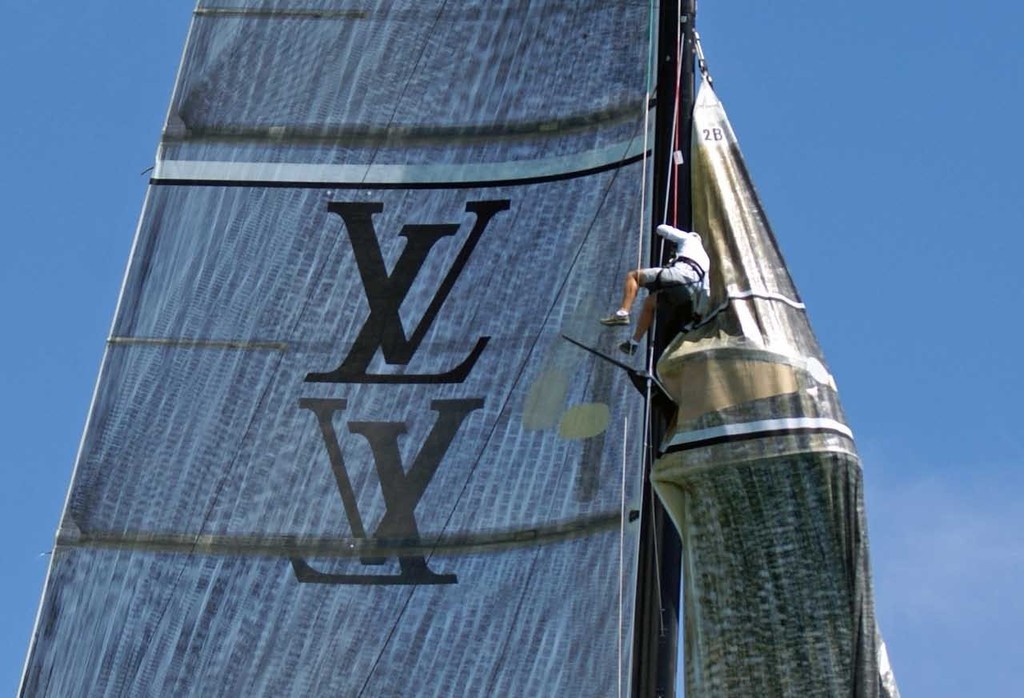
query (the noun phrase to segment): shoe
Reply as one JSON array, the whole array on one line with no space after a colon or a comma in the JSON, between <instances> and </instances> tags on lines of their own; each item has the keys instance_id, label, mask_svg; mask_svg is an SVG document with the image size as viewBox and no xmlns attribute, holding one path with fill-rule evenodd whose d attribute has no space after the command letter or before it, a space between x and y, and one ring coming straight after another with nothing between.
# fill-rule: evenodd
<instances>
[{"instance_id":1,"label":"shoe","mask_svg":"<svg viewBox=\"0 0 1024 698\"><path fill-rule=\"evenodd\" d=\"M638 345L630 341L626 341L618 345L618 349L622 352L630 356L635 355L638 347Z\"/></svg>"},{"instance_id":2,"label":"shoe","mask_svg":"<svg viewBox=\"0 0 1024 698\"><path fill-rule=\"evenodd\" d=\"M630 319L628 314L621 314L617 312L600 319L600 323L607 326L628 325L630 324Z\"/></svg>"}]
</instances>

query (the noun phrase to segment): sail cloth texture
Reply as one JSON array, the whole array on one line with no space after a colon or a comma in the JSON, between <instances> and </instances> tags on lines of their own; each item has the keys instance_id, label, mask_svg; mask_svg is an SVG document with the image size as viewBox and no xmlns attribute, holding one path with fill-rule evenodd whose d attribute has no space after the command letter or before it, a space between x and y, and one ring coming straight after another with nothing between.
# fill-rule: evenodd
<instances>
[{"instance_id":1,"label":"sail cloth texture","mask_svg":"<svg viewBox=\"0 0 1024 698\"><path fill-rule=\"evenodd\" d=\"M836 390L750 178L725 111L706 80L699 89L695 105L692 140L694 229L703 234L712 259L712 312L702 326L677 338L658 361L658 375L679 406L675 421L666 436L651 479L681 534L683 545L685 678L686 696L843 696L895 698L898 694L875 624L860 462Z\"/></svg>"},{"instance_id":2,"label":"sail cloth texture","mask_svg":"<svg viewBox=\"0 0 1024 698\"><path fill-rule=\"evenodd\" d=\"M614 368L564 341L562 332L610 352L616 339L593 321L618 293L608 282L639 257L636 225L650 216L642 207L650 2L399 1L201 1L196 10L58 536L21 687L22 696L592 696L628 693L634 590L639 525L627 513L640 507L642 404Z\"/></svg>"}]
</instances>

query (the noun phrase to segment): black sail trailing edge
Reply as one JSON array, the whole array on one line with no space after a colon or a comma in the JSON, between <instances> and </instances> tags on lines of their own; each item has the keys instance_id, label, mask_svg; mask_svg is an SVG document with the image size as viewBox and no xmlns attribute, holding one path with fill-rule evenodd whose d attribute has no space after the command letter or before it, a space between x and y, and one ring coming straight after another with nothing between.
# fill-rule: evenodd
<instances>
[{"instance_id":1,"label":"black sail trailing edge","mask_svg":"<svg viewBox=\"0 0 1024 698\"><path fill-rule=\"evenodd\" d=\"M753 186L722 105L706 78L699 88L694 109L691 159L694 228L703 234L712 260L712 310L701 327L676 339L664 352L657 367L660 379L678 406L653 471L654 486L680 531L683 547L685 678L687 696L780 695L878 696L893 698L899 695L875 623L864 510L861 466L830 375Z\"/></svg>"},{"instance_id":2,"label":"black sail trailing edge","mask_svg":"<svg viewBox=\"0 0 1024 698\"><path fill-rule=\"evenodd\" d=\"M196 10L60 527L22 682L21 696L122 695L285 696L626 695L630 689L638 524L629 513L640 507L643 406L616 368L562 340L563 332L610 351L614 338L593 322L618 291L608 283L639 257L640 237L623 230L650 217L643 207L651 29L650 2L625 2L202 0Z\"/></svg>"}]
</instances>

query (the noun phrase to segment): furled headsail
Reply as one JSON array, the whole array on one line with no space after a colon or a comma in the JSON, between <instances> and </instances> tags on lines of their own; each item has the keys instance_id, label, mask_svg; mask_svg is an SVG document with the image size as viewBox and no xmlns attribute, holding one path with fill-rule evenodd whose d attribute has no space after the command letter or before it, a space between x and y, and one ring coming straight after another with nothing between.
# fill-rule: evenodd
<instances>
[{"instance_id":1,"label":"furled headsail","mask_svg":"<svg viewBox=\"0 0 1024 698\"><path fill-rule=\"evenodd\" d=\"M659 359L658 375L677 405L675 419L666 436L651 479L681 533L683 548L685 675L686 695L898 696L875 623L864 511L861 466L829 372L752 183L722 105L706 78L699 88L694 109L691 156L694 229L702 233L712 258L712 309L699 328L678 337Z\"/></svg>"},{"instance_id":2,"label":"furled headsail","mask_svg":"<svg viewBox=\"0 0 1024 698\"><path fill-rule=\"evenodd\" d=\"M637 526L628 512L639 508L642 405L615 367L561 340L563 331L606 350L614 340L593 321L616 291L607 284L640 256L629 226L643 223L651 3L400 0L201 0L196 10L60 528L21 687L22 696L111 695L305 696L608 695L629 691Z\"/></svg>"}]
</instances>

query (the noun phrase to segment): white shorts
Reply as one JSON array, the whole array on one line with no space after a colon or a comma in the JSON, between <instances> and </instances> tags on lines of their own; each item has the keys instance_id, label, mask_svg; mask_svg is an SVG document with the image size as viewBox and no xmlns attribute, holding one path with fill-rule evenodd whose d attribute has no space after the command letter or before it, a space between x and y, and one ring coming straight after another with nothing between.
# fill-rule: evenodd
<instances>
[{"instance_id":1,"label":"white shorts","mask_svg":"<svg viewBox=\"0 0 1024 698\"><path fill-rule=\"evenodd\" d=\"M638 278L640 285L652 293L660 292L665 300L675 305L683 305L694 306L694 294L702 288L702 277L690 264L680 262L666 267L646 268L638 270Z\"/></svg>"}]
</instances>

